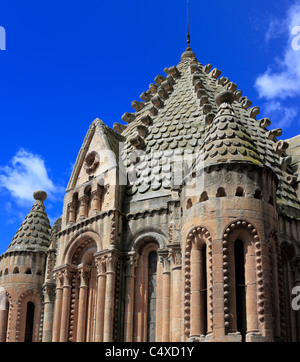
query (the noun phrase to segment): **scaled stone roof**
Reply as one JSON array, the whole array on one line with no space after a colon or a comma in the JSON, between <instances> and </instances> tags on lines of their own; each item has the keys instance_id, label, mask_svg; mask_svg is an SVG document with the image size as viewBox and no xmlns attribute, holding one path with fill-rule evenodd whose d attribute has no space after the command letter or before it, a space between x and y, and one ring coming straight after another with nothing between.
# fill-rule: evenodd
<instances>
[{"instance_id":1,"label":"scaled stone roof","mask_svg":"<svg viewBox=\"0 0 300 362\"><path fill-rule=\"evenodd\" d=\"M40 251L47 252L48 246L49 248L51 227L45 209L43 201L39 199L35 201L35 202L31 210L28 214L13 238L11 243L8 248L6 252L23 251Z\"/></svg>"},{"instance_id":2,"label":"scaled stone roof","mask_svg":"<svg viewBox=\"0 0 300 362\"><path fill-rule=\"evenodd\" d=\"M289 145L284 141L278 141L277 137L281 135L281 129L267 130L271 123L268 118L256 119L260 111L259 107L251 107L252 102L237 89L237 85L225 77L220 77L221 73L218 69L212 69L212 64L202 65L189 48L182 56L180 63L176 66L164 69L166 76L158 75L155 79L155 83L149 84L149 89L141 94L142 101L135 101L131 103L136 113L125 113L121 119L128 124L115 127L126 139L122 158L131 180L126 191L131 200L137 200L149 197L168 195L173 185L173 165L168 160L175 156L188 153L197 155L203 147L211 155L212 150L223 156L229 153L237 153L241 155L241 159L250 159L260 166L265 166L273 170L278 179L277 203L280 211L292 217L300 218L300 203L291 180L294 176L290 165L291 160L286 151ZM227 89L233 93L234 99L231 105L232 115L221 116L220 112L216 120L219 107L216 102L215 96ZM139 158L134 158L134 151ZM212 145L208 145L210 138Z\"/></svg>"},{"instance_id":3,"label":"scaled stone roof","mask_svg":"<svg viewBox=\"0 0 300 362\"><path fill-rule=\"evenodd\" d=\"M247 130L236 115L231 105L234 100L234 94L230 91L223 91L216 96L216 100L219 106L219 109L215 117L209 126L200 153L200 159L205 165L214 164L221 162L245 162L253 163L263 167L263 163L256 146L249 134Z\"/></svg>"}]
</instances>

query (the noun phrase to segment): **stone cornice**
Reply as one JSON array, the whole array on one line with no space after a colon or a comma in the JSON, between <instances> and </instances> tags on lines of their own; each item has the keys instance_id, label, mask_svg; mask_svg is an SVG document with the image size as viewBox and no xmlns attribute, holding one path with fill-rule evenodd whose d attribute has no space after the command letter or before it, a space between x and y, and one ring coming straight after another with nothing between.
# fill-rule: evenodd
<instances>
[{"instance_id":1,"label":"stone cornice","mask_svg":"<svg viewBox=\"0 0 300 362\"><path fill-rule=\"evenodd\" d=\"M108 217L115 214L118 214L122 216L126 215L119 210L117 209L110 209L112 210L105 211L79 221L73 224L69 225L64 229L60 231L57 233L57 237L60 237L64 235L69 234L82 228L92 224L97 221L106 217Z\"/></svg>"},{"instance_id":2,"label":"stone cornice","mask_svg":"<svg viewBox=\"0 0 300 362\"><path fill-rule=\"evenodd\" d=\"M180 200L176 199L178 200L169 200L166 207L155 208L151 209L147 209L143 211L139 211L135 213L129 213L126 215L126 219L129 221L147 217L150 216L166 214L170 212L170 206L179 207L180 207Z\"/></svg>"}]
</instances>

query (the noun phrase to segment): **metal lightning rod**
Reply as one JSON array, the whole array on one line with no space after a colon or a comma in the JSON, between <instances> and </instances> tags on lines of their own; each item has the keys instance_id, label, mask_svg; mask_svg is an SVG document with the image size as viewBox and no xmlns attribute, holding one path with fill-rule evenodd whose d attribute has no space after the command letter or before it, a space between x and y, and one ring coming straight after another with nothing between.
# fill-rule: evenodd
<instances>
[{"instance_id":1,"label":"metal lightning rod","mask_svg":"<svg viewBox=\"0 0 300 362\"><path fill-rule=\"evenodd\" d=\"M190 39L189 26L189 0L187 0L187 43L188 47L190 43Z\"/></svg>"}]
</instances>

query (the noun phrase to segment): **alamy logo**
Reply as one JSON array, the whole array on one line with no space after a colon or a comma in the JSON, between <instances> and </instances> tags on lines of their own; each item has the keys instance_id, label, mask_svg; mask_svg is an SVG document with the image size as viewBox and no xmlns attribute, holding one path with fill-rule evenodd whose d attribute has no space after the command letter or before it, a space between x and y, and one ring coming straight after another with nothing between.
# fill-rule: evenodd
<instances>
[{"instance_id":1,"label":"alamy logo","mask_svg":"<svg viewBox=\"0 0 300 362\"><path fill-rule=\"evenodd\" d=\"M293 27L291 34L294 35L296 35L293 39L291 44L293 49L293 50L297 51L300 50L300 26L297 26Z\"/></svg>"},{"instance_id":2,"label":"alamy logo","mask_svg":"<svg viewBox=\"0 0 300 362\"><path fill-rule=\"evenodd\" d=\"M0 311L2 310L6 310L6 293L4 288L0 286Z\"/></svg>"},{"instance_id":3,"label":"alamy logo","mask_svg":"<svg viewBox=\"0 0 300 362\"><path fill-rule=\"evenodd\" d=\"M0 50L6 50L6 32L4 27L0 26Z\"/></svg>"},{"instance_id":4,"label":"alamy logo","mask_svg":"<svg viewBox=\"0 0 300 362\"><path fill-rule=\"evenodd\" d=\"M292 309L296 311L300 310L300 286L295 286L292 290L292 295L296 295L292 300Z\"/></svg>"}]
</instances>

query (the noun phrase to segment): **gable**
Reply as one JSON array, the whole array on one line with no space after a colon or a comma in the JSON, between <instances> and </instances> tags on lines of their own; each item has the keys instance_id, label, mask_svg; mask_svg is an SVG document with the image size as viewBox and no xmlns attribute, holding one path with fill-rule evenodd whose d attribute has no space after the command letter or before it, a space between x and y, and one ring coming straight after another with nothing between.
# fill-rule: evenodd
<instances>
[{"instance_id":1,"label":"gable","mask_svg":"<svg viewBox=\"0 0 300 362\"><path fill-rule=\"evenodd\" d=\"M91 125L86 135L81 148L78 154L72 174L67 187L67 191L84 184L92 178L100 178L104 175L111 169L118 166L118 157L119 143L123 141L123 137L118 134L103 123L100 119L95 119Z\"/></svg>"}]
</instances>

